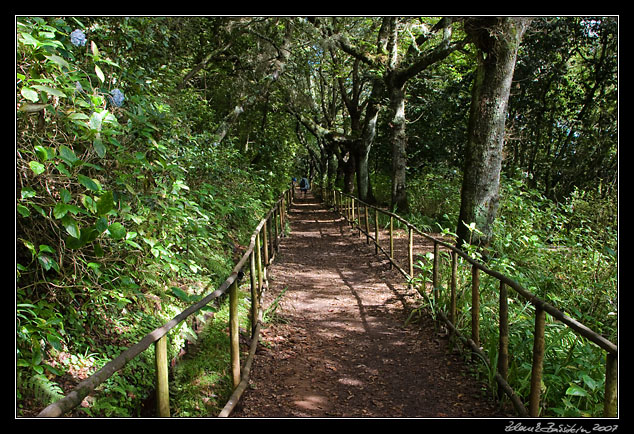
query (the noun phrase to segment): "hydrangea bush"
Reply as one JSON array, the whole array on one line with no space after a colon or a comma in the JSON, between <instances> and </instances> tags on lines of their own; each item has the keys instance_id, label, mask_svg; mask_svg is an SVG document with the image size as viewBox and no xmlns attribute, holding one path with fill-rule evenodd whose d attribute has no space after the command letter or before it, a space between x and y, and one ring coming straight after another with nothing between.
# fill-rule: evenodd
<instances>
[{"instance_id":1,"label":"hydrangea bush","mask_svg":"<svg viewBox=\"0 0 634 434\"><path fill-rule=\"evenodd\" d=\"M123 93L120 89L116 88L117 89L114 89L110 92L111 96L111 100L116 107L121 107L125 98Z\"/></svg>"},{"instance_id":2,"label":"hydrangea bush","mask_svg":"<svg viewBox=\"0 0 634 434\"><path fill-rule=\"evenodd\" d=\"M72 45L79 46L85 46L87 40L85 35L83 31L79 29L75 29L70 35Z\"/></svg>"}]
</instances>

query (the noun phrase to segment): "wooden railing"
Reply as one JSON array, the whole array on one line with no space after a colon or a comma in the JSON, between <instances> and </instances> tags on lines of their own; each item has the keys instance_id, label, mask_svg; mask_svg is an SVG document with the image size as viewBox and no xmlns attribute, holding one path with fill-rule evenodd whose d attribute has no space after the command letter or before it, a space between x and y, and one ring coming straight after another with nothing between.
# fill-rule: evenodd
<instances>
[{"instance_id":1,"label":"wooden railing","mask_svg":"<svg viewBox=\"0 0 634 434\"><path fill-rule=\"evenodd\" d=\"M191 315L195 313L212 301L228 291L230 307L230 335L231 373L235 394L225 408L234 405L236 392L244 385L253 355L248 358L242 373L240 364L237 301L238 282L248 261L251 284L251 300L252 350L257 343L262 312L259 305L259 301L266 278L266 267L271 263L278 248L280 239L283 235L285 226L287 207L292 201L293 189L287 189L276 201L266 216L260 221L251 237L249 245L229 276L217 289L186 309L162 326L149 333L138 342L107 363L98 371L78 384L69 394L44 408L37 417L58 417L78 406L87 395L153 344L155 345L157 411L158 417L170 417L169 403L167 347L168 332Z\"/></svg>"},{"instance_id":2,"label":"wooden railing","mask_svg":"<svg viewBox=\"0 0 634 434\"><path fill-rule=\"evenodd\" d=\"M414 234L418 234L433 243L432 294L436 307L440 293L439 270L440 247L451 255L451 273L448 315L441 311L437 311L438 316L447 324L448 328L484 360L488 367L492 365L480 345L480 326L479 295L480 272L486 273L499 281L499 335L497 369L494 377L498 385L498 395L507 394L519 416L539 417L543 364L545 349L544 341L545 333L545 314L547 313L606 352L604 411L604 417L615 417L617 412L617 364L618 352L615 344L531 293L515 281L499 272L490 269L456 247L419 230L415 226L396 214L361 201L353 196L336 190L319 188L323 200L327 205L332 206L356 229L374 243L376 253L380 251L387 256L391 264L413 285L414 279ZM535 307L532 360L529 401L527 409L508 383L509 344L508 291L507 286L511 288L527 301ZM463 258L472 268L471 338L466 337L455 327L457 315L456 290L458 257ZM394 223L395 219L408 230L407 265L400 263L395 259L394 242ZM380 245L379 214L389 217L388 250ZM374 234L370 230L369 210L374 210ZM431 305L432 301L424 289L418 291Z\"/></svg>"}]
</instances>

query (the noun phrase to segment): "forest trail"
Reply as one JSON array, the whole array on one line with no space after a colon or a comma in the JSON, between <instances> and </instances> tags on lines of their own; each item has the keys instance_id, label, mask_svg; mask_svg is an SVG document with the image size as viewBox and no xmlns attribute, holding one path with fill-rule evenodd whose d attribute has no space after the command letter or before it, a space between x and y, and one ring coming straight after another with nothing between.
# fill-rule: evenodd
<instances>
[{"instance_id":1,"label":"forest trail","mask_svg":"<svg viewBox=\"0 0 634 434\"><path fill-rule=\"evenodd\" d=\"M483 384L473 379L461 358L450 351L447 338L436 333L430 318L404 327L407 316L419 300L413 290L409 290L397 270L390 270L389 263L351 229L341 217L323 207L310 193L304 198L298 193L289 212L290 236L283 239L276 262L268 268L269 290L264 294L262 305L266 308L277 299L276 320L264 325L251 373L250 384L231 417L509 417L500 411Z\"/></svg>"}]
</instances>

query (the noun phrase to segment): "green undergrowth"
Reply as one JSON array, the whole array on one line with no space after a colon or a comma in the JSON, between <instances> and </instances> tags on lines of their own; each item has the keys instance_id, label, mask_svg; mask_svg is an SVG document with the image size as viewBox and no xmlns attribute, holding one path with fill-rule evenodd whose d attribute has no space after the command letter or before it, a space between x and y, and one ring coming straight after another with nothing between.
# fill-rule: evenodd
<instances>
[{"instance_id":1,"label":"green undergrowth","mask_svg":"<svg viewBox=\"0 0 634 434\"><path fill-rule=\"evenodd\" d=\"M201 320L202 330L193 340L187 352L177 363L171 373L170 384L171 417L199 417L216 416L222 409L233 392L233 388L230 368L229 335L228 327L229 319L229 308L228 297L224 297L223 301L213 317ZM250 286L242 284L239 289L238 315L240 319L239 324L242 336L246 337L251 335L245 330L250 330L250 323L248 318L250 313ZM246 352L245 347L241 347L241 356L244 357Z\"/></svg>"},{"instance_id":2,"label":"green undergrowth","mask_svg":"<svg viewBox=\"0 0 634 434\"><path fill-rule=\"evenodd\" d=\"M208 104L192 104L192 94L165 95L165 84L146 79L152 65L137 59L134 45L118 32L123 28L142 47L152 45L162 34L143 18L110 19L21 17L17 19L16 146L16 416L33 416L116 356L222 283L229 275L256 226L285 185L287 166L278 165L279 172L252 166L228 138L219 145L208 131L196 128L201 115L210 123L216 119ZM147 350L99 387L73 414L93 416L139 416L154 387L153 348ZM193 318L170 331L169 360L176 358L188 339L193 339ZM76 46L75 31L83 32L87 42ZM218 309L218 327L223 327L222 309ZM212 334L215 325L203 333Z\"/></svg>"},{"instance_id":3,"label":"green undergrowth","mask_svg":"<svg viewBox=\"0 0 634 434\"><path fill-rule=\"evenodd\" d=\"M564 201L557 203L525 185L525 179L504 177L502 181L501 204L494 230L494 237L485 257L475 247L467 246L466 250L477 260L515 280L531 292L615 343L618 337L617 228L615 198L603 196L600 191L590 192L575 191ZM573 417L602 415L605 380L605 352L546 314L545 352L541 416L560 416ZM534 307L509 288L509 384L526 403L530 389L534 321ZM492 363L490 367L480 363L480 375L490 383L492 391L498 389L493 377L497 369L499 300L499 280L480 272L480 342ZM457 293L457 327L466 337L471 337L471 265L459 258ZM434 315L440 309L448 313L451 272L451 260L447 252L441 253L440 294L438 302L433 298L421 307ZM433 252L416 258L417 283L431 285ZM412 215L412 221L425 222L448 235L453 231L441 223L448 218L431 214L424 219ZM443 191L451 183L450 178L436 178L436 187ZM448 215L457 216L458 208Z\"/></svg>"}]
</instances>

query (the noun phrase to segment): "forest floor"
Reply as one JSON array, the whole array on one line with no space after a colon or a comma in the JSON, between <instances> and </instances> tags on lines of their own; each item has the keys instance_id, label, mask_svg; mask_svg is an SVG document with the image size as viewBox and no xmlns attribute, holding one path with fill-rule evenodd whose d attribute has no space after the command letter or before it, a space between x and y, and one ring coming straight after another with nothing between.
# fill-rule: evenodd
<instances>
[{"instance_id":1,"label":"forest floor","mask_svg":"<svg viewBox=\"0 0 634 434\"><path fill-rule=\"evenodd\" d=\"M376 255L373 248L337 214L324 208L310 193L304 198L298 193L289 212L290 235L282 240L276 260L268 269L269 287L263 297L262 306L278 303L273 320L264 325L251 373L250 383L232 417L290 418L295 417L366 417L489 418L510 417L508 410L500 409L486 385L473 377L473 367L450 345L449 338L426 316L419 321L405 325L409 313L420 305L421 297L408 288L403 278L382 254Z\"/></svg>"}]
</instances>

